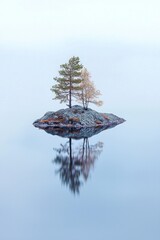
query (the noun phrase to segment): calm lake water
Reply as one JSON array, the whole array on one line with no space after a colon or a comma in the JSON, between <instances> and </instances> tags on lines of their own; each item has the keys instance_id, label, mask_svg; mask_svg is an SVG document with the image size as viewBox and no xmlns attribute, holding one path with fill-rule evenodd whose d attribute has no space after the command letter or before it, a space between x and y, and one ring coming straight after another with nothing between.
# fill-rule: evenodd
<instances>
[{"instance_id":1,"label":"calm lake water","mask_svg":"<svg viewBox=\"0 0 160 240\"><path fill-rule=\"evenodd\" d=\"M2 240L55 239L87 240L108 239L149 239L159 240L160 234L159 226L160 214L160 190L159 186L160 178L159 144L160 134L158 130L159 126L159 116L152 121L154 119L148 113L144 113L137 118L136 114L128 114L126 122L111 129L102 132L88 139L88 143L92 154L90 161L85 166L77 167L77 171L81 171L80 179L81 185L77 184L79 191L75 190L72 183L67 184L67 178L60 175L65 175L62 164L55 162L56 156L67 156L66 149L68 139L50 135L43 131L35 128L30 123L26 123L19 127L14 124L14 128L7 126L3 129L2 133L7 133L1 143L0 182L1 199L0 197L0 221L1 231L0 235ZM81 140L72 140L72 151L75 159L82 154L83 139ZM76 174L74 169L73 174Z\"/></svg>"}]
</instances>

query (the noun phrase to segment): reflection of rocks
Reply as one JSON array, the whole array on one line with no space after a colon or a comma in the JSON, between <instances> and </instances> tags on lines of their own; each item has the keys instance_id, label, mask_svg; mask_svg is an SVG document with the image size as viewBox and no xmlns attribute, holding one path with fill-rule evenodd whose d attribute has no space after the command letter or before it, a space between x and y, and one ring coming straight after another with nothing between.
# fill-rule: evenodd
<instances>
[{"instance_id":1,"label":"reflection of rocks","mask_svg":"<svg viewBox=\"0 0 160 240\"><path fill-rule=\"evenodd\" d=\"M69 140L66 144L62 145L62 143L59 149L53 149L58 153L53 161L53 163L58 165L60 166L56 173L58 173L63 184L69 187L70 190L75 194L75 193L79 193L80 187L83 183L85 181L87 181L90 171L91 167L95 166L94 165L95 160L97 160L102 151L103 147L103 143L101 142L96 143L98 144L93 145L89 145L89 141L88 138L84 138L82 144L77 148L73 148L72 140L70 137Z\"/></svg>"},{"instance_id":2,"label":"reflection of rocks","mask_svg":"<svg viewBox=\"0 0 160 240\"><path fill-rule=\"evenodd\" d=\"M93 128L83 128L79 129L73 128L57 128L49 127L45 129L44 130L48 133L53 135L57 135L63 137L76 139L87 138L92 137L92 136L97 134L104 130L109 128L110 127L103 126L103 127L101 126L100 128L100 126L96 128L91 127ZM113 125L112 127L114 127Z\"/></svg>"},{"instance_id":3,"label":"reflection of rocks","mask_svg":"<svg viewBox=\"0 0 160 240\"><path fill-rule=\"evenodd\" d=\"M33 123L35 127L44 128L50 127L69 128L74 128L78 129L86 127L97 127L101 126L110 127L114 125L114 126L123 122L124 122L124 119L118 117L112 114L100 113L95 111L91 109L87 109L87 110L83 109L83 107L76 105L71 108L62 109L58 111L54 112L48 112L41 118L37 120Z\"/></svg>"}]
</instances>

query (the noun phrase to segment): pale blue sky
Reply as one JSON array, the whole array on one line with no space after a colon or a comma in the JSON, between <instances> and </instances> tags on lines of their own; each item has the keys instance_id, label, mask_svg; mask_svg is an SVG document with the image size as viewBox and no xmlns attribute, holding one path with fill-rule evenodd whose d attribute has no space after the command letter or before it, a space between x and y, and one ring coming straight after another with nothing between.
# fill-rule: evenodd
<instances>
[{"instance_id":1,"label":"pale blue sky","mask_svg":"<svg viewBox=\"0 0 160 240\"><path fill-rule=\"evenodd\" d=\"M11 46L42 47L48 44L52 44L72 39L93 39L130 43L153 44L159 45L160 41L160 0L136 0L132 1L124 0L73 0L48 0L44 1L40 0L1 0L0 7L0 30L1 34L0 43L4 46Z\"/></svg>"}]
</instances>

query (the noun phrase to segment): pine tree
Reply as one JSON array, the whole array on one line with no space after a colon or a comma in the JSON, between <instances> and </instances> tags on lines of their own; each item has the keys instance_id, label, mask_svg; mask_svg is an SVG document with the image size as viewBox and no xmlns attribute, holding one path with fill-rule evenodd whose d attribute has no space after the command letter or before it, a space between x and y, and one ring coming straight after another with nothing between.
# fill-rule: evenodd
<instances>
[{"instance_id":1,"label":"pine tree","mask_svg":"<svg viewBox=\"0 0 160 240\"><path fill-rule=\"evenodd\" d=\"M70 109L72 106L72 97L76 97L77 93L82 90L81 84L82 80L81 75L81 71L83 67L84 66L80 64L80 60L79 57L74 57L73 55L73 57L69 59L68 63L67 63L60 65L59 75L61 75L59 77L55 77L54 79L57 83L56 84L52 86L51 91L54 92L55 96L56 97L52 99L56 99L60 100L60 103L64 102L68 102L69 103L68 105Z\"/></svg>"},{"instance_id":2,"label":"pine tree","mask_svg":"<svg viewBox=\"0 0 160 240\"><path fill-rule=\"evenodd\" d=\"M100 106L104 103L102 101L98 100L98 99L101 94L99 90L96 90L95 86L93 81L90 80L91 77L90 74L86 68L83 68L81 72L81 79L82 77L81 88L82 89L81 91L76 97L79 102L82 102L84 109L88 109L89 102L90 103L92 103L98 106Z\"/></svg>"}]
</instances>

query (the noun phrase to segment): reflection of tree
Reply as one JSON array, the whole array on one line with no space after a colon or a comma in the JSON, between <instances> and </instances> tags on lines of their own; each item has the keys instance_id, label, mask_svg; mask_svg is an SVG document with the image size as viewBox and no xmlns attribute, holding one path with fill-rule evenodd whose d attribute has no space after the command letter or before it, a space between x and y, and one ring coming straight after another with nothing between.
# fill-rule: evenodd
<instances>
[{"instance_id":1,"label":"reflection of tree","mask_svg":"<svg viewBox=\"0 0 160 240\"><path fill-rule=\"evenodd\" d=\"M68 140L64 145L61 144L60 148L56 149L53 149L58 153L53 161L53 162L60 165L60 167L57 172L60 176L61 180L63 184L69 186L70 190L74 193L79 193L80 186L82 185L84 179L86 181L88 178L90 170L94 165L95 160L98 159L99 156L102 151L103 147L103 143L101 142L96 143L98 144L93 145L89 145L89 141L88 138L84 138L82 144L74 149L73 150L72 138L69 138L69 142Z\"/></svg>"}]
</instances>

